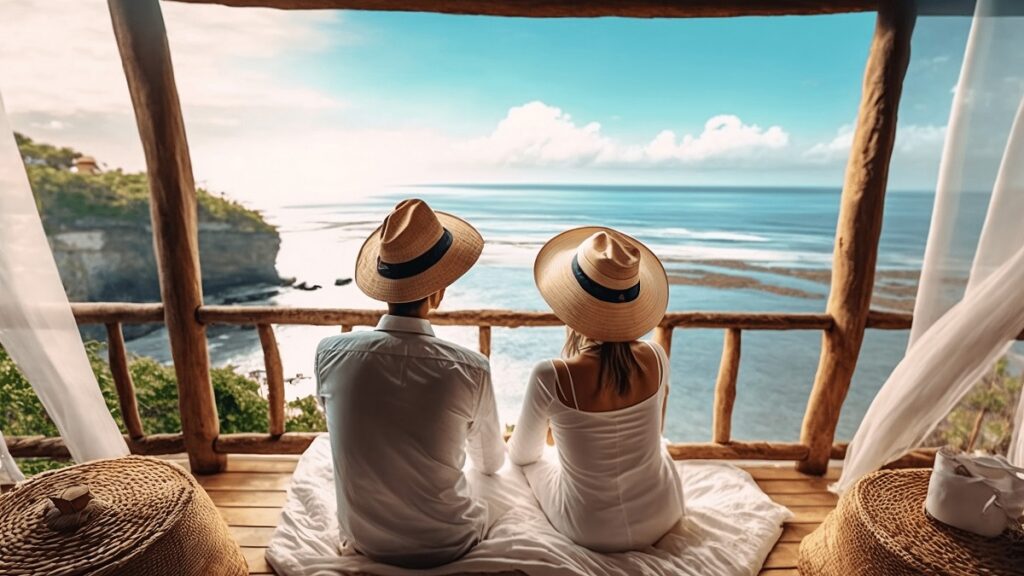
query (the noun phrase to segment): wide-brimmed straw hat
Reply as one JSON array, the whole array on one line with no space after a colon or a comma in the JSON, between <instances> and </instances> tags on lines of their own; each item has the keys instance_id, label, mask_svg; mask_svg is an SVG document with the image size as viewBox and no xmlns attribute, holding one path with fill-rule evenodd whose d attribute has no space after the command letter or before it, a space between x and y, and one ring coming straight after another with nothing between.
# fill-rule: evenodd
<instances>
[{"instance_id":1,"label":"wide-brimmed straw hat","mask_svg":"<svg viewBox=\"0 0 1024 576\"><path fill-rule=\"evenodd\" d=\"M395 303L413 302L426 297L450 285L470 269L480 256L484 242L478 231L466 221L447 213L434 211L423 200L411 199L400 202L363 244L356 260L355 283L367 296L380 301Z\"/></svg>"},{"instance_id":2,"label":"wide-brimmed straw hat","mask_svg":"<svg viewBox=\"0 0 1024 576\"><path fill-rule=\"evenodd\" d=\"M571 328L591 339L603 342L623 342L635 340L656 327L663 318L668 302L668 279L663 266L651 250L635 239L612 229L601 227L583 227L566 231L549 240L540 251L534 265L535 280L540 293L559 319Z\"/></svg>"}]
</instances>

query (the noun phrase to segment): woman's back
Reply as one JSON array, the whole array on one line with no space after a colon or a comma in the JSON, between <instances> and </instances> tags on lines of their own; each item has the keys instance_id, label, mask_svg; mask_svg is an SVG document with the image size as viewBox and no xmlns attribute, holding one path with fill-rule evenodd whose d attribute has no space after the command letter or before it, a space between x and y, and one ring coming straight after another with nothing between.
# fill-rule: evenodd
<instances>
[{"instance_id":1,"label":"woman's back","mask_svg":"<svg viewBox=\"0 0 1024 576\"><path fill-rule=\"evenodd\" d=\"M640 548L652 544L678 521L682 513L682 495L677 473L661 442L662 401L667 393L667 358L658 346L634 341L632 348L640 369L634 370L624 393L598 379L601 364L594 355L581 354L568 361L555 360L539 364L533 374L521 424L530 429L517 429L510 446L512 462L522 463L537 454L528 437L532 436L535 444L538 425L527 421L527 411L536 413L536 423L550 420L558 450L558 462L543 459L523 470L554 526L578 543L598 551L613 552Z\"/></svg>"}]
</instances>

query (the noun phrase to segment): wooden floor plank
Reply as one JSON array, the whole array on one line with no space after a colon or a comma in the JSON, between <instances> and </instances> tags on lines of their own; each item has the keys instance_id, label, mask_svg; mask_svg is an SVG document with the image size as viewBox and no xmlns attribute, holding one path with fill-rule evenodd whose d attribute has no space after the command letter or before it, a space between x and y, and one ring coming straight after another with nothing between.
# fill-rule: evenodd
<instances>
[{"instance_id":1,"label":"wooden floor plank","mask_svg":"<svg viewBox=\"0 0 1024 576\"><path fill-rule=\"evenodd\" d=\"M297 462L297 457L279 457L269 456L267 457L234 455L229 457L226 472L259 472L264 473L268 472L289 473L294 472Z\"/></svg>"},{"instance_id":2,"label":"wooden floor plank","mask_svg":"<svg viewBox=\"0 0 1024 576\"><path fill-rule=\"evenodd\" d=\"M198 477L200 483L209 493L229 527L232 537L238 542L249 565L251 574L274 574L263 556L280 515L297 457L272 457L232 456L228 459L228 471L220 474ZM827 486L838 477L838 469L830 469L824 477L807 476L788 466L765 465L746 468L766 493L776 501L790 508L796 517L784 525L780 539L768 557L760 575L765 576L795 576L800 541L814 530L835 505L837 497L827 491Z\"/></svg>"},{"instance_id":3,"label":"wooden floor plank","mask_svg":"<svg viewBox=\"0 0 1024 576\"><path fill-rule=\"evenodd\" d=\"M756 480L791 480L817 478L816 476L809 475L799 472L790 464L785 464L787 465L743 467ZM823 477L834 481L838 479L841 469L836 467L830 467Z\"/></svg>"},{"instance_id":4,"label":"wooden floor plank","mask_svg":"<svg viewBox=\"0 0 1024 576\"><path fill-rule=\"evenodd\" d=\"M779 542L769 554L765 563L764 568L795 568L797 563L797 556L799 547L799 543L785 543Z\"/></svg>"},{"instance_id":5,"label":"wooden floor plank","mask_svg":"<svg viewBox=\"0 0 1024 576\"><path fill-rule=\"evenodd\" d=\"M819 492L817 493L795 494L771 494L770 497L776 502L785 506L822 506L835 507L838 501L838 496L828 492Z\"/></svg>"},{"instance_id":6,"label":"wooden floor plank","mask_svg":"<svg viewBox=\"0 0 1024 576\"><path fill-rule=\"evenodd\" d=\"M250 574L274 574L270 566L266 561L264 556L265 552L264 548L243 547L242 551L249 569Z\"/></svg>"},{"instance_id":7,"label":"wooden floor plank","mask_svg":"<svg viewBox=\"0 0 1024 576\"><path fill-rule=\"evenodd\" d=\"M759 480L755 481L764 492L770 495L781 494L809 494L826 492L828 485L833 481L825 478L804 478L806 479L784 480Z\"/></svg>"},{"instance_id":8,"label":"wooden floor plank","mask_svg":"<svg viewBox=\"0 0 1024 576\"><path fill-rule=\"evenodd\" d=\"M814 523L808 524L804 524L788 523L783 526L783 532L778 542L797 543L801 542L803 538L810 534L819 525Z\"/></svg>"},{"instance_id":9,"label":"wooden floor plank","mask_svg":"<svg viewBox=\"0 0 1024 576\"><path fill-rule=\"evenodd\" d=\"M281 508L218 508L218 510L229 526L258 527L276 527L280 520L281 514Z\"/></svg>"},{"instance_id":10,"label":"wooden floor plank","mask_svg":"<svg viewBox=\"0 0 1024 576\"><path fill-rule=\"evenodd\" d=\"M217 490L209 490L208 493L216 506L223 507L280 508L285 504L287 492L281 491L218 490Z\"/></svg>"},{"instance_id":11,"label":"wooden floor plank","mask_svg":"<svg viewBox=\"0 0 1024 576\"><path fill-rule=\"evenodd\" d=\"M795 516L791 522L798 524L819 524L823 522L828 513L832 511L834 507L828 506L791 506L790 509Z\"/></svg>"},{"instance_id":12,"label":"wooden floor plank","mask_svg":"<svg viewBox=\"0 0 1024 576\"><path fill-rule=\"evenodd\" d=\"M260 472L227 472L208 476L197 476L197 480L207 491L214 490L244 490L267 491L282 491L287 489L291 479L291 473L271 472L264 473Z\"/></svg>"},{"instance_id":13,"label":"wooden floor plank","mask_svg":"<svg viewBox=\"0 0 1024 576\"><path fill-rule=\"evenodd\" d=\"M229 526L229 531L232 537L240 546L249 547L267 547L274 529L275 528L269 527Z\"/></svg>"}]
</instances>

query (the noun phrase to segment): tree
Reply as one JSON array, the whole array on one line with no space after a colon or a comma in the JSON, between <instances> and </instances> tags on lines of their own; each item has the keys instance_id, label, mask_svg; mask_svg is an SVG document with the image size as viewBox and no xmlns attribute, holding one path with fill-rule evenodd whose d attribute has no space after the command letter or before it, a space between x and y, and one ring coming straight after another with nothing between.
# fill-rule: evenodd
<instances>
[{"instance_id":1,"label":"tree","mask_svg":"<svg viewBox=\"0 0 1024 576\"><path fill-rule=\"evenodd\" d=\"M151 358L133 356L129 363L129 370L135 383L137 403L144 430L148 434L180 432L181 427L174 367L164 365ZM211 369L211 376L220 422L220 433L266 432L268 428L268 403L261 395L261 384L236 372L232 366ZM10 436L33 435L57 436L58 432L30 385L4 350L0 347L0 430ZM326 430L326 421L314 397L308 396L288 402L285 429L291 432L317 432ZM89 361L104 399L120 428L125 432L113 379L103 355L103 344L90 342L85 345ZM27 475L66 464L47 459L23 459L19 462Z\"/></svg>"},{"instance_id":2,"label":"tree","mask_svg":"<svg viewBox=\"0 0 1024 576\"><path fill-rule=\"evenodd\" d=\"M984 376L939 425L926 440L927 445L949 445L961 450L979 450L992 453L1005 454L1009 448L1014 424L1013 420L1020 396L1024 376L1015 377L1010 373L1008 359L1003 358Z\"/></svg>"}]
</instances>

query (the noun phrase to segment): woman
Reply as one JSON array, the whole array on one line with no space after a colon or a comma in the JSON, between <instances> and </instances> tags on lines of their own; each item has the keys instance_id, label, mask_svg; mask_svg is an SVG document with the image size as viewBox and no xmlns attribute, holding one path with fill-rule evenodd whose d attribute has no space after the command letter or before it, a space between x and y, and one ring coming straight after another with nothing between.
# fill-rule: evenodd
<instances>
[{"instance_id":1,"label":"woman","mask_svg":"<svg viewBox=\"0 0 1024 576\"><path fill-rule=\"evenodd\" d=\"M520 419L510 441L510 458L522 468L535 495L553 526L576 543L598 552L617 552L641 549L655 543L682 518L683 498L678 474L661 441L662 406L668 393L668 358L658 344L637 340L659 323L667 307L668 283L663 266L649 249L631 237L607 228L587 227L562 232L540 250L534 269L537 287L556 315L567 325L568 335L561 359L542 361L533 369ZM549 422L558 448L557 458L543 450Z\"/></svg>"}]
</instances>

